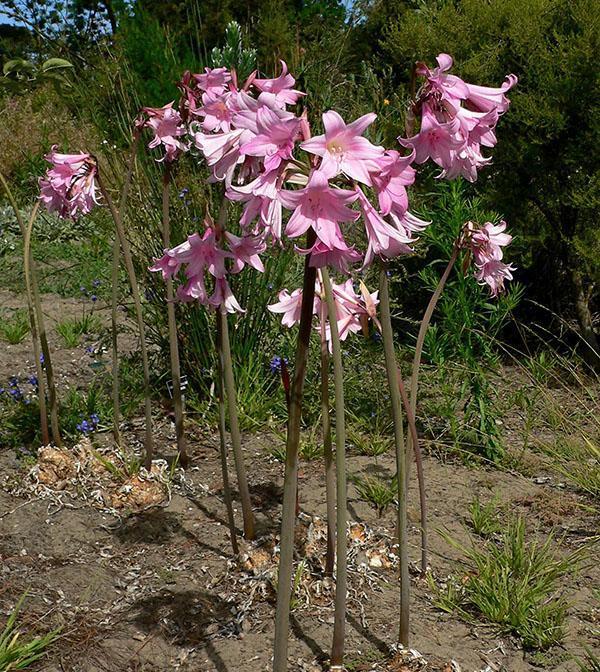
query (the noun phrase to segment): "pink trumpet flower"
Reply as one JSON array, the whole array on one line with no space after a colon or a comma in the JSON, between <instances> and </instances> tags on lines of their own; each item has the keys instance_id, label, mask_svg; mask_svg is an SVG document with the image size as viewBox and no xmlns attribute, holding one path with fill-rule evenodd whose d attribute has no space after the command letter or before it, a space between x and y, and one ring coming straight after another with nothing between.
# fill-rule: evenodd
<instances>
[{"instance_id":1,"label":"pink trumpet flower","mask_svg":"<svg viewBox=\"0 0 600 672\"><path fill-rule=\"evenodd\" d=\"M224 93L226 86L232 79L231 74L227 68L223 67L217 68L205 68L205 73L192 75L198 84L199 88L213 98Z\"/></svg>"},{"instance_id":2,"label":"pink trumpet flower","mask_svg":"<svg viewBox=\"0 0 600 672\"><path fill-rule=\"evenodd\" d=\"M295 79L288 71L287 65L284 61L280 61L282 68L282 73L276 79L266 79L254 78L252 84L260 91L272 94L275 104L281 108L285 108L286 105L295 105L299 98L307 94L291 88L295 85Z\"/></svg>"},{"instance_id":3,"label":"pink trumpet flower","mask_svg":"<svg viewBox=\"0 0 600 672\"><path fill-rule=\"evenodd\" d=\"M256 112L257 134L240 148L241 153L264 158L264 168L266 173L277 169L283 161L291 158L299 128L300 120L293 116L287 119L282 119L274 112L266 107L262 107Z\"/></svg>"},{"instance_id":4,"label":"pink trumpet flower","mask_svg":"<svg viewBox=\"0 0 600 672\"><path fill-rule=\"evenodd\" d=\"M372 183L378 197L381 214L385 216L392 212L401 217L406 211L408 207L408 198L406 187L414 183L416 171L410 165L415 158L414 149L408 157L402 157L397 151L389 150L377 161L379 170L371 174Z\"/></svg>"},{"instance_id":5,"label":"pink trumpet flower","mask_svg":"<svg viewBox=\"0 0 600 672\"><path fill-rule=\"evenodd\" d=\"M486 284L490 287L491 295L496 297L504 288L504 281L513 279L512 272L516 269L511 265L502 262L503 254L503 248L510 244L512 240L512 236L506 233L506 223L503 221L496 225L487 221L483 226L478 227L472 222L465 223L462 245L472 253L475 267L475 276L480 284Z\"/></svg>"},{"instance_id":6,"label":"pink trumpet flower","mask_svg":"<svg viewBox=\"0 0 600 672\"><path fill-rule=\"evenodd\" d=\"M60 154L56 150L58 146L54 145L44 159L53 165L46 172L45 177L39 179L40 193L40 199L48 211L57 213L59 217L74 219L91 211L94 205L98 203L98 188L96 182L97 164L94 158L89 154L84 153L74 154Z\"/></svg>"},{"instance_id":7,"label":"pink trumpet flower","mask_svg":"<svg viewBox=\"0 0 600 672\"><path fill-rule=\"evenodd\" d=\"M138 120L135 125L139 128L148 128L153 131L154 137L148 145L149 148L153 148L163 145L165 152L165 156L158 161L166 160L171 162L177 159L181 153L188 150L188 145L179 138L187 135L187 129L183 123L182 117L178 111L173 108L173 101L161 108L143 108L142 113L147 118Z\"/></svg>"},{"instance_id":8,"label":"pink trumpet flower","mask_svg":"<svg viewBox=\"0 0 600 672\"><path fill-rule=\"evenodd\" d=\"M261 236L254 236L248 235L241 237L236 236L226 231L225 236L232 254L234 263L230 273L238 273L243 269L246 264L259 271L264 272L264 265L258 254L263 253L266 249L266 244Z\"/></svg>"},{"instance_id":9,"label":"pink trumpet flower","mask_svg":"<svg viewBox=\"0 0 600 672\"><path fill-rule=\"evenodd\" d=\"M291 327L300 322L302 298L302 289L299 288L290 293L285 289L278 293L279 302L267 306L268 310L274 313L282 314L282 324L287 327ZM318 299L315 296L315 301Z\"/></svg>"},{"instance_id":10,"label":"pink trumpet flower","mask_svg":"<svg viewBox=\"0 0 600 672\"><path fill-rule=\"evenodd\" d=\"M403 254L412 253L412 249L408 244L414 241L400 229L392 226L384 220L367 198L361 189L357 186L356 191L362 212L368 240L368 246L363 265L365 267L371 264L376 255L386 258L391 258Z\"/></svg>"},{"instance_id":11,"label":"pink trumpet flower","mask_svg":"<svg viewBox=\"0 0 600 672\"><path fill-rule=\"evenodd\" d=\"M420 90L414 109L421 111L421 127L419 133L405 140L399 138L400 143L415 150L417 164L431 159L443 169L439 176L450 180L460 176L472 182L476 181L478 169L491 163L491 158L482 156L481 146L492 147L497 143L494 131L499 117L506 112L510 103L505 94L517 83L517 76L510 74L500 88L485 87L468 84L458 77L447 73L454 63L448 54L441 54L437 57L438 67L430 69L424 64L419 64L416 73L426 78L426 83Z\"/></svg>"},{"instance_id":12,"label":"pink trumpet flower","mask_svg":"<svg viewBox=\"0 0 600 672\"><path fill-rule=\"evenodd\" d=\"M377 162L384 154L384 148L374 145L361 135L376 118L374 113L367 114L347 125L336 111L328 111L323 116L325 134L313 138L302 143L301 148L308 152L322 157L320 170L328 179L342 173L366 185L371 185L371 178L370 173L379 170Z\"/></svg>"},{"instance_id":13,"label":"pink trumpet flower","mask_svg":"<svg viewBox=\"0 0 600 672\"><path fill-rule=\"evenodd\" d=\"M303 234L311 227L315 230L318 238L327 246L331 248L337 247L336 243L344 240L338 223L343 222L355 221L360 214L346 206L357 199L355 192L331 187L325 174L319 170L315 170L312 174L305 188L294 191L280 190L279 199L285 207L294 211L287 224L286 233L290 238L295 238Z\"/></svg>"}]
</instances>

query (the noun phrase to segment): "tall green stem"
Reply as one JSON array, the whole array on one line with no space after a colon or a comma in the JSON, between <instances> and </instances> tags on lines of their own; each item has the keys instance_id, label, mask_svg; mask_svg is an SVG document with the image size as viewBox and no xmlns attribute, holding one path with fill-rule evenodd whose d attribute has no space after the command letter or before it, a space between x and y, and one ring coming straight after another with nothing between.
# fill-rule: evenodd
<instances>
[{"instance_id":1,"label":"tall green stem","mask_svg":"<svg viewBox=\"0 0 600 672\"><path fill-rule=\"evenodd\" d=\"M26 276L25 280L27 299L28 316L32 341L38 384L38 402L40 414L40 425L43 446L50 444L50 437L46 404L46 386L44 382L44 373L41 361L37 327L35 315L35 307L34 294L32 284L32 279ZM12 193L2 173L0 173L0 179L16 217L21 233L23 240L25 239L26 226L22 218ZM31 274L35 275L32 256L29 261L31 270Z\"/></svg>"},{"instance_id":2,"label":"tall green stem","mask_svg":"<svg viewBox=\"0 0 600 672\"><path fill-rule=\"evenodd\" d=\"M428 304L421 322L416 343L412 366L410 386L410 405L412 413L416 417L417 398L418 392L419 373L425 337L431 321L432 316L450 273L457 259L459 250L458 244L456 244L450 259ZM410 471L412 443L409 438L407 454L407 471Z\"/></svg>"},{"instance_id":3,"label":"tall green stem","mask_svg":"<svg viewBox=\"0 0 600 672\"><path fill-rule=\"evenodd\" d=\"M231 440L233 449L242 510L245 538L249 540L254 539L255 533L255 526L241 445L241 437L238 420L236 395L227 319L227 313L223 307L218 307L217 312L217 318L220 323L220 341L223 366L225 389L228 404Z\"/></svg>"},{"instance_id":4,"label":"tall green stem","mask_svg":"<svg viewBox=\"0 0 600 672\"><path fill-rule=\"evenodd\" d=\"M288 649L290 604L292 589L294 529L296 506L298 459L303 395L312 326L312 319L316 274L316 269L310 266L310 254L305 259L302 302L290 403L287 433L285 469L280 542L280 554L278 576L273 672L285 672L288 667L287 655ZM306 234L306 248L312 247L316 239L316 235L312 228Z\"/></svg>"},{"instance_id":5,"label":"tall green stem","mask_svg":"<svg viewBox=\"0 0 600 672\"><path fill-rule=\"evenodd\" d=\"M397 473L397 495L398 499L397 524L399 551L400 577L401 584L399 642L408 648L409 642L409 622L410 582L408 560L407 515L407 480L406 457L401 400L398 382L398 374L393 341L389 292L389 284L387 274L387 266L386 262L381 262L380 279L380 303L382 334L388 385L392 407L394 430Z\"/></svg>"},{"instance_id":6,"label":"tall green stem","mask_svg":"<svg viewBox=\"0 0 600 672\"><path fill-rule=\"evenodd\" d=\"M185 468L189 464L184 425L184 418L178 339L175 310L174 293L172 277L168 277L166 282L167 307L170 355L176 437L180 464ZM169 190L171 174L170 164L166 163L163 178L162 203L163 244L165 248L170 248L170 217Z\"/></svg>"},{"instance_id":7,"label":"tall green stem","mask_svg":"<svg viewBox=\"0 0 600 672\"><path fill-rule=\"evenodd\" d=\"M334 367L335 408L336 426L335 432L336 440L336 477L337 523L336 585L335 600L334 629L330 669L343 669L346 611L347 587L347 547L346 532L347 510L347 490L345 456L345 415L342 354L337 323L337 312L331 283L327 268L321 270L326 300Z\"/></svg>"},{"instance_id":8,"label":"tall green stem","mask_svg":"<svg viewBox=\"0 0 600 672\"><path fill-rule=\"evenodd\" d=\"M327 529L327 547L325 563L325 576L332 576L334 568L336 535L335 528L336 505L335 498L336 481L332 445L329 391L329 354L326 336L326 317L327 313L325 297L321 297L321 327L320 331L321 341L321 407L326 485Z\"/></svg>"},{"instance_id":9,"label":"tall green stem","mask_svg":"<svg viewBox=\"0 0 600 672\"><path fill-rule=\"evenodd\" d=\"M150 376L144 324L141 300L130 248L129 242L126 236L121 215L105 187L103 182L98 175L98 185L111 213L117 232L124 259L132 294L140 340L140 349L142 360L144 383L145 407L145 468L150 470L154 451L153 446L152 418Z\"/></svg>"},{"instance_id":10,"label":"tall green stem","mask_svg":"<svg viewBox=\"0 0 600 672\"><path fill-rule=\"evenodd\" d=\"M239 548L236 535L234 514L231 493L227 460L226 431L226 414L225 405L223 353L221 320L217 318L217 354L218 395L219 421L220 455L223 485L223 493L227 511L227 516L233 553L236 557L239 553Z\"/></svg>"},{"instance_id":11,"label":"tall green stem","mask_svg":"<svg viewBox=\"0 0 600 672\"><path fill-rule=\"evenodd\" d=\"M120 247L118 235L113 242L111 277L111 339L112 361L112 393L113 415L113 435L116 445L121 446L120 423L119 374L118 331L118 303L119 293L118 289L120 258ZM124 215L133 173L139 139L139 135L136 131L133 138L127 167L127 171L121 194L119 205L119 212L122 220Z\"/></svg>"},{"instance_id":12,"label":"tall green stem","mask_svg":"<svg viewBox=\"0 0 600 672\"><path fill-rule=\"evenodd\" d=\"M26 284L31 284L33 291L34 307L46 372L48 387L51 425L53 440L58 447L62 447L62 441L60 433L58 411L58 404L51 355L47 338L45 323L36 275L32 271L31 265L33 260L31 250L31 236L39 205L38 201L33 209L25 232L24 245L24 268Z\"/></svg>"},{"instance_id":13,"label":"tall green stem","mask_svg":"<svg viewBox=\"0 0 600 672\"><path fill-rule=\"evenodd\" d=\"M417 434L415 417L410 404L399 368L397 372L399 389L402 401L407 417L410 435L414 449L419 489L421 521L421 574L425 575L428 563L428 539L427 508L424 476L422 458L422 454Z\"/></svg>"}]
</instances>

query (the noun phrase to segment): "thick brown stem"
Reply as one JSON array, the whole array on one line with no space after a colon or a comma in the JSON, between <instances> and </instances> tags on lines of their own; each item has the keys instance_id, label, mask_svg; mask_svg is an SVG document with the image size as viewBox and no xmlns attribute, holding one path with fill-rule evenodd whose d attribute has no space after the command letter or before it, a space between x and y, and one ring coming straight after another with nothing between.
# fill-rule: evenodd
<instances>
[{"instance_id":1,"label":"thick brown stem","mask_svg":"<svg viewBox=\"0 0 600 672\"><path fill-rule=\"evenodd\" d=\"M408 559L407 500L407 467L401 401L398 382L396 358L394 349L389 294L389 284L387 274L387 265L382 261L380 273L380 304L382 333L388 385L392 407L394 429L397 475L397 492L398 502L397 519L401 591L400 602L400 613L399 640L405 647L409 647L409 625L410 581Z\"/></svg>"},{"instance_id":2,"label":"thick brown stem","mask_svg":"<svg viewBox=\"0 0 600 672\"><path fill-rule=\"evenodd\" d=\"M239 554L239 548L237 540L233 507L229 478L227 459L226 430L226 419L224 383L224 374L222 336L221 320L217 319L217 363L218 385L219 423L220 456L223 484L223 493L227 511L227 515L233 554L236 556Z\"/></svg>"},{"instance_id":3,"label":"thick brown stem","mask_svg":"<svg viewBox=\"0 0 600 672\"><path fill-rule=\"evenodd\" d=\"M244 532L245 539L252 540L255 536L255 526L250 497L241 443L241 437L238 419L236 393L231 354L227 318L227 313L223 307L218 307L217 312L217 318L220 323L220 330L221 353L223 365L225 389L228 405L229 414L230 432L242 509Z\"/></svg>"},{"instance_id":4,"label":"thick brown stem","mask_svg":"<svg viewBox=\"0 0 600 672\"><path fill-rule=\"evenodd\" d=\"M573 284L575 289L575 307L581 335L584 345L582 349L582 355L585 362L596 371L600 370L600 346L597 335L594 330L591 312L589 306L589 296L584 289L582 274L576 268L572 273Z\"/></svg>"},{"instance_id":5,"label":"thick brown stem","mask_svg":"<svg viewBox=\"0 0 600 672\"><path fill-rule=\"evenodd\" d=\"M280 553L278 577L273 672L285 672L288 666L287 655L288 650L290 605L292 586L294 529L297 485L298 455L300 437L302 402L309 350L316 275L316 269L310 266L310 254L305 259L302 302L293 380L291 390L291 399L288 423L280 544ZM306 248L313 247L316 237L314 231L309 229L306 240Z\"/></svg>"},{"instance_id":6,"label":"thick brown stem","mask_svg":"<svg viewBox=\"0 0 600 672\"><path fill-rule=\"evenodd\" d=\"M342 355L337 323L337 312L331 283L327 269L323 268L321 272L326 300L334 367L335 410L336 422L335 434L336 438L336 521L337 525L336 584L333 640L331 658L331 669L343 667L345 632L347 588L347 547L346 532L347 510L347 490L345 456L345 405L344 400Z\"/></svg>"},{"instance_id":7,"label":"thick brown stem","mask_svg":"<svg viewBox=\"0 0 600 672\"><path fill-rule=\"evenodd\" d=\"M187 451L184 423L183 399L181 387L181 379L179 349L175 310L173 282L171 276L166 281L167 308L170 357L176 436L179 458L180 462L184 468L188 466L189 461ZM163 246L168 249L170 245L170 220L169 191L171 171L170 164L166 163L163 179L162 204L163 232Z\"/></svg>"},{"instance_id":8,"label":"thick brown stem","mask_svg":"<svg viewBox=\"0 0 600 672\"><path fill-rule=\"evenodd\" d=\"M31 237L33 226L39 206L38 201L33 209L25 232L24 243L24 268L26 284L32 286L35 313L46 372L48 388L52 434L53 440L56 446L61 447L62 443L59 426L58 403L51 356L46 331L40 295L36 276L31 266L33 260L31 249Z\"/></svg>"},{"instance_id":9,"label":"thick brown stem","mask_svg":"<svg viewBox=\"0 0 600 672\"><path fill-rule=\"evenodd\" d=\"M36 375L38 383L38 401L40 416L40 426L43 445L50 445L50 437L46 404L46 386L44 380L44 373L41 361L38 331L35 316L34 300L33 296L32 279L25 277L27 300L28 316L36 369ZM15 200L9 187L2 173L0 173L0 181L4 188L18 223L23 240L25 240L26 227ZM31 256L29 262L32 275L35 275L33 258Z\"/></svg>"},{"instance_id":10,"label":"thick brown stem","mask_svg":"<svg viewBox=\"0 0 600 672\"><path fill-rule=\"evenodd\" d=\"M152 416L150 378L148 357L141 300L130 248L121 217L120 213L115 206L113 201L98 175L98 185L111 213L117 232L124 259L135 308L136 319L140 340L140 349L142 360L144 384L145 406L145 466L147 470L151 469L153 454Z\"/></svg>"},{"instance_id":11,"label":"thick brown stem","mask_svg":"<svg viewBox=\"0 0 600 672\"><path fill-rule=\"evenodd\" d=\"M321 408L326 484L327 532L327 546L325 564L325 576L332 576L335 562L335 545L336 541L335 526L336 507L335 496L336 480L332 444L330 411L329 390L329 353L326 338L326 304L322 296L321 323L320 335L321 339Z\"/></svg>"}]
</instances>

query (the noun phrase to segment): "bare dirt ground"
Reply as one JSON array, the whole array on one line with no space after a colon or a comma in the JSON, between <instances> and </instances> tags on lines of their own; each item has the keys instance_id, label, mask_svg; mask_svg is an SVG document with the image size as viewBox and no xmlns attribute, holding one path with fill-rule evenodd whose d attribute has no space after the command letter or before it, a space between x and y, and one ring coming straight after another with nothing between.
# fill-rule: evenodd
<instances>
[{"instance_id":1,"label":"bare dirt ground","mask_svg":"<svg viewBox=\"0 0 600 672\"><path fill-rule=\"evenodd\" d=\"M267 433L244 436L244 449L259 534L257 541L244 544L239 560L232 557L223 501L217 437L190 427L191 468L166 477L169 468L162 463L162 502L145 510L126 501L117 508L107 496L111 474L95 471L86 479L77 471L43 485L38 468L17 458L14 452L0 446L0 613L5 617L25 590L29 592L22 616L22 629L32 634L60 627L61 637L36 669L49 671L98 672L183 670L206 672L262 672L270 669L275 598L277 550L283 467L270 456L269 447L280 439ZM424 657L419 661L390 663L397 626L399 594L394 540L394 512L390 509L380 517L350 489L350 584L347 627L348 670L400 670L525 671L539 669L540 660L523 651L516 640L485 623L468 624L435 608L431 587L416 572L420 551L418 499L414 483L410 492L412 595L411 646ZM437 532L445 531L461 544L471 544L466 528L466 508L476 495L486 502L495 494L506 511L525 514L529 533L544 538L553 532L557 554L573 551L598 533L598 517L579 494L564 486L542 459L532 454L526 475L425 458L430 527L430 562L433 575L441 579L455 571L461 554ZM324 550L325 485L321 461L302 462L299 479L301 510L297 543L308 559L299 575L291 622L290 671L319 671L328 655L332 630L333 583L319 572ZM579 668L571 656L581 654L584 645L597 649L600 614L594 606L593 589L600 585L600 566L589 561L565 581L564 589L570 600L564 645L546 653L546 670L574 671ZM17 346L0 345L0 378L33 366L28 340ZM394 473L392 455L371 458L349 453L348 472ZM167 418L157 418L157 454L170 465L175 455L173 428ZM82 353L64 350L53 336L57 362L67 379L80 379ZM129 446L138 447L143 427L134 421L124 435ZM70 301L55 300L48 313L64 316ZM96 436L97 450L107 450L109 434Z\"/></svg>"}]
</instances>

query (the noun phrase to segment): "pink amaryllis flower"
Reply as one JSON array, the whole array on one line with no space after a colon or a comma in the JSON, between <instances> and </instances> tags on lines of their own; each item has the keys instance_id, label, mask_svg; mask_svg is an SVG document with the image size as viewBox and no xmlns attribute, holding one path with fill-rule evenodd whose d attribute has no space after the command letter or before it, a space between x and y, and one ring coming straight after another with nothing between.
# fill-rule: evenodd
<instances>
[{"instance_id":1,"label":"pink amaryllis flower","mask_svg":"<svg viewBox=\"0 0 600 672\"><path fill-rule=\"evenodd\" d=\"M150 128L155 135L148 145L149 149L162 145L166 151L163 158L158 160L171 162L175 160L184 152L188 150L188 144L180 138L187 136L187 130L179 112L173 108L173 101L161 108L143 108L141 117L136 123L137 128Z\"/></svg>"},{"instance_id":2,"label":"pink amaryllis flower","mask_svg":"<svg viewBox=\"0 0 600 672\"><path fill-rule=\"evenodd\" d=\"M295 79L288 71L287 65L284 61L280 61L282 68L282 72L277 78L271 79L266 79L254 78L252 84L260 91L271 95L276 105L284 109L286 105L295 105L299 98L307 94L292 88L295 83Z\"/></svg>"},{"instance_id":3,"label":"pink amaryllis flower","mask_svg":"<svg viewBox=\"0 0 600 672\"><path fill-rule=\"evenodd\" d=\"M374 319L377 323L376 310L378 292L370 293L361 283L361 293L357 294L354 289L352 280L348 279L340 284L332 283L333 296L336 308L336 319L340 340L344 341L350 333L357 333L363 328L365 320L369 318ZM299 323L300 319L302 299L302 289L298 288L290 294L285 288L278 295L279 302L266 307L272 312L282 315L282 325L289 328ZM312 313L319 317L320 323L315 328L320 331L323 321L327 341L331 351L331 332L327 315L327 310L322 281L319 273L315 286L315 294Z\"/></svg>"},{"instance_id":4,"label":"pink amaryllis flower","mask_svg":"<svg viewBox=\"0 0 600 672\"><path fill-rule=\"evenodd\" d=\"M226 86L232 79L231 74L228 69L224 67L214 68L208 68L208 66L203 74L194 74L193 77L202 91L213 97L219 96L224 93Z\"/></svg>"},{"instance_id":5,"label":"pink amaryllis flower","mask_svg":"<svg viewBox=\"0 0 600 672\"><path fill-rule=\"evenodd\" d=\"M294 191L280 190L279 199L285 207L294 211L287 224L286 233L291 239L303 235L311 226L315 231L318 237L327 247L334 248L339 241L344 241L339 225L340 222L355 221L360 214L346 206L357 199L355 192L331 187L325 174L319 170L314 170L305 188Z\"/></svg>"},{"instance_id":6,"label":"pink amaryllis flower","mask_svg":"<svg viewBox=\"0 0 600 672\"><path fill-rule=\"evenodd\" d=\"M502 262L503 254L503 248L510 244L512 240L512 236L506 233L506 223L503 221L496 225L487 221L483 226L479 227L473 222L468 222L464 225L461 246L465 248L472 254L475 268L475 276L480 284L487 284L490 288L492 296L497 296L504 288L504 280L513 280L512 272L516 269L512 265Z\"/></svg>"},{"instance_id":7,"label":"pink amaryllis flower","mask_svg":"<svg viewBox=\"0 0 600 672\"><path fill-rule=\"evenodd\" d=\"M392 212L400 217L408 210L408 198L406 187L414 183L416 171L411 165L415 157L414 149L409 156L403 157L397 152L389 149L377 162L379 170L371 173L373 187L377 194L381 214L385 216Z\"/></svg>"},{"instance_id":8,"label":"pink amaryllis flower","mask_svg":"<svg viewBox=\"0 0 600 672\"><path fill-rule=\"evenodd\" d=\"M247 264L260 272L264 272L264 265L259 255L266 250L266 245L262 236L257 236L247 235L240 237L234 235L226 231L225 236L234 261L230 273L239 273L244 267Z\"/></svg>"},{"instance_id":9,"label":"pink amaryllis flower","mask_svg":"<svg viewBox=\"0 0 600 672\"><path fill-rule=\"evenodd\" d=\"M59 217L74 219L90 212L94 205L98 203L98 187L96 183L97 169L97 161L88 153L70 154L64 154L56 152L57 146L53 145L50 152L44 157L51 165L39 182L40 190L40 199L48 211L57 213Z\"/></svg>"},{"instance_id":10,"label":"pink amaryllis flower","mask_svg":"<svg viewBox=\"0 0 600 672\"><path fill-rule=\"evenodd\" d=\"M240 151L244 154L260 157L264 157L264 169L266 173L277 169L283 161L291 158L300 124L300 119L294 117L283 119L267 107L262 107L256 112L257 133L250 141L241 146Z\"/></svg>"},{"instance_id":11,"label":"pink amaryllis flower","mask_svg":"<svg viewBox=\"0 0 600 672\"><path fill-rule=\"evenodd\" d=\"M478 169L490 163L492 158L482 156L481 146L492 147L497 143L494 130L500 116L506 112L510 102L505 94L517 83L516 75L509 75L502 87L496 88L471 85L448 72L453 62L449 55L441 54L437 57L438 67L431 69L421 62L416 72L427 80L420 90L413 109L421 113L421 127L419 133L405 140L399 138L400 143L415 150L417 164L431 159L443 169L439 176L450 180L460 176L472 182L476 180Z\"/></svg>"},{"instance_id":12,"label":"pink amaryllis flower","mask_svg":"<svg viewBox=\"0 0 600 672\"><path fill-rule=\"evenodd\" d=\"M356 192L363 216L368 242L368 246L363 263L365 267L371 264L376 255L385 258L392 258L403 254L407 254L413 251L409 244L414 241L400 229L393 226L384 220L358 186Z\"/></svg>"},{"instance_id":13,"label":"pink amaryllis flower","mask_svg":"<svg viewBox=\"0 0 600 672\"><path fill-rule=\"evenodd\" d=\"M334 111L329 111L323 114L323 123L326 133L303 142L301 146L305 151L322 157L320 171L328 178L344 173L351 178L370 186L371 182L370 173L378 170L377 160L384 155L384 148L374 145L362 135L369 125L373 123L377 115L370 113L363 116L347 125L339 114Z\"/></svg>"}]
</instances>

